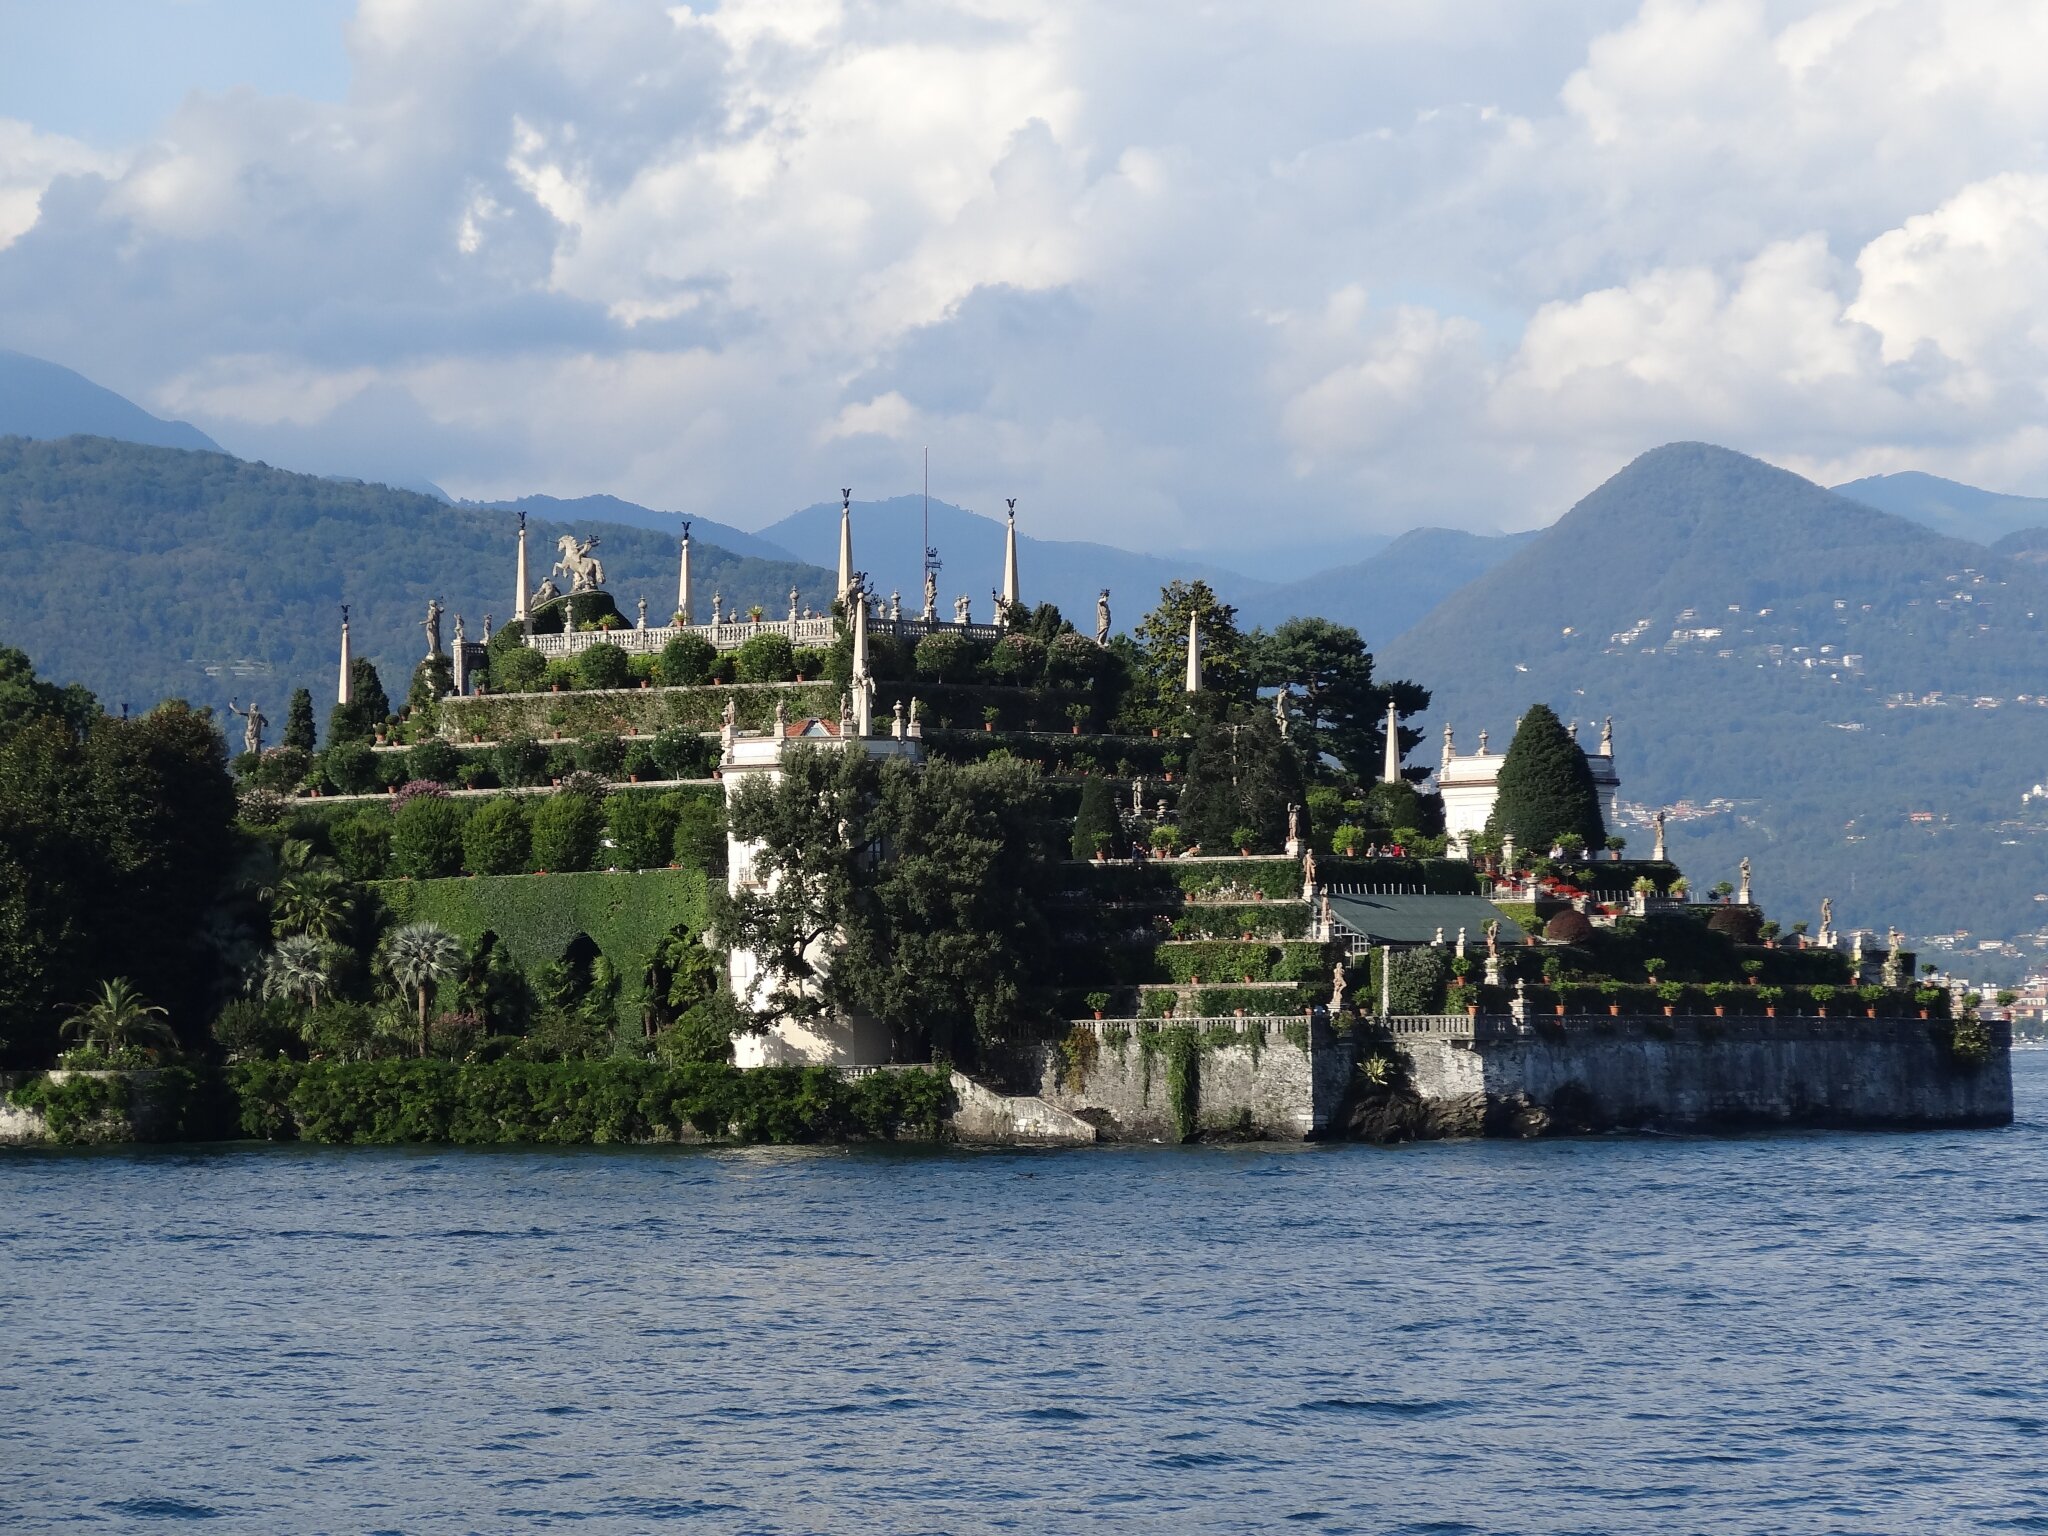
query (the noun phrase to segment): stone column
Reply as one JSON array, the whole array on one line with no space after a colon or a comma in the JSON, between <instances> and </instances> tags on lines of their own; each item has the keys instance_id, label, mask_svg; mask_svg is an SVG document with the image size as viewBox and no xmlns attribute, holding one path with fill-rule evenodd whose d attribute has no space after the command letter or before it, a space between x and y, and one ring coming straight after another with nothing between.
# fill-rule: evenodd
<instances>
[{"instance_id":1,"label":"stone column","mask_svg":"<svg viewBox=\"0 0 2048 1536\"><path fill-rule=\"evenodd\" d=\"M1190 611L1185 684L1185 691L1191 695L1199 693L1202 687L1202 666L1201 645L1197 613Z\"/></svg>"},{"instance_id":2,"label":"stone column","mask_svg":"<svg viewBox=\"0 0 2048 1536\"><path fill-rule=\"evenodd\" d=\"M850 520L850 488L842 489L842 519L840 531L838 566L838 596L843 600L847 599L853 585L853 567Z\"/></svg>"},{"instance_id":3,"label":"stone column","mask_svg":"<svg viewBox=\"0 0 2048 1536\"><path fill-rule=\"evenodd\" d=\"M516 589L513 617L515 622L525 620L528 616L528 596L530 588L527 541L527 516L522 510L518 515Z\"/></svg>"},{"instance_id":4,"label":"stone column","mask_svg":"<svg viewBox=\"0 0 2048 1536\"><path fill-rule=\"evenodd\" d=\"M676 604L676 623L685 626L694 625L694 618L691 585L690 523L684 522L680 545L678 594Z\"/></svg>"},{"instance_id":5,"label":"stone column","mask_svg":"<svg viewBox=\"0 0 2048 1536\"><path fill-rule=\"evenodd\" d=\"M338 705L348 705L353 702L352 661L349 610L348 605L342 605L339 672L337 700Z\"/></svg>"},{"instance_id":6,"label":"stone column","mask_svg":"<svg viewBox=\"0 0 2048 1536\"><path fill-rule=\"evenodd\" d=\"M1382 782L1393 784L1401 781L1401 755L1398 736L1398 715L1395 703L1389 699L1385 727L1385 744Z\"/></svg>"}]
</instances>

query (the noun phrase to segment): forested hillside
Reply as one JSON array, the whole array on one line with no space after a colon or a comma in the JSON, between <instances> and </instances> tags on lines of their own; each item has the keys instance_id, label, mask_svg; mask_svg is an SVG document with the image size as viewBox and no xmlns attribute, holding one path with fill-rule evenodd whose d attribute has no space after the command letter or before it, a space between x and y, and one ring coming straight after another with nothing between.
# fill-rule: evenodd
<instances>
[{"instance_id":1,"label":"forested hillside","mask_svg":"<svg viewBox=\"0 0 2048 1536\"><path fill-rule=\"evenodd\" d=\"M1547 700L1567 719L1616 718L1624 799L1654 804L1732 800L1727 813L1674 825L1674 855L1710 880L1751 856L1766 900L1806 915L1830 894L1844 926L1899 924L1921 935L1965 927L1986 938L2030 931L2047 923L2045 846L2020 803L2048 755L2048 697L2039 663L2048 637L2048 573L1863 506L1764 463L1708 445L1678 443L1641 456L1512 558L1460 591L1383 652L1388 667L1426 678L1436 694L1430 727L1451 723L1469 752L1481 727L1502 743L1528 703Z\"/></svg>"},{"instance_id":2,"label":"forested hillside","mask_svg":"<svg viewBox=\"0 0 2048 1536\"><path fill-rule=\"evenodd\" d=\"M325 707L333 689L340 603L351 604L357 653L375 659L391 692L400 693L425 643L419 624L430 596L448 607L444 638L461 612L475 636L487 611L502 625L512 612L515 586L514 515L446 504L385 486L325 480L213 454L75 436L52 443L0 437L0 556L11 575L9 599L0 610L0 642L29 652L43 676L83 683L107 701L144 707L167 695L213 706L254 697L278 723L291 688L309 686ZM599 535L610 588L629 615L638 596L649 598L651 623L665 620L675 601L675 541L670 534L578 521L575 532ZM813 606L830 604L832 577L815 567L742 558L697 542L692 567L705 606L716 587L732 607L758 602L781 614L793 582ZM529 523L533 581L547 574L562 526L536 518Z\"/></svg>"}]
</instances>

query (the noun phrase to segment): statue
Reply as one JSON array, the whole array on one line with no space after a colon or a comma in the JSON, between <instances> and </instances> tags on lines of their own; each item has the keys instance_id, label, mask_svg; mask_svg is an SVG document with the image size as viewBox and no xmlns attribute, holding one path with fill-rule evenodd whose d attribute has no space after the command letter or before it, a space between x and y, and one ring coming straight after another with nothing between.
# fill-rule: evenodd
<instances>
[{"instance_id":1,"label":"statue","mask_svg":"<svg viewBox=\"0 0 2048 1536\"><path fill-rule=\"evenodd\" d=\"M1106 646L1111 628L1111 617L1109 599L1110 594L1109 589L1105 588L1100 591L1096 607L1096 629L1095 638L1098 645Z\"/></svg>"},{"instance_id":2,"label":"statue","mask_svg":"<svg viewBox=\"0 0 2048 1536\"><path fill-rule=\"evenodd\" d=\"M1613 754L1613 725L1611 717L1605 717L1603 721L1598 754L1612 759Z\"/></svg>"},{"instance_id":3,"label":"statue","mask_svg":"<svg viewBox=\"0 0 2048 1536\"><path fill-rule=\"evenodd\" d=\"M924 572L923 587L923 618L925 623L930 624L937 621L937 586L935 570L928 565Z\"/></svg>"},{"instance_id":4,"label":"statue","mask_svg":"<svg viewBox=\"0 0 2048 1536\"><path fill-rule=\"evenodd\" d=\"M1903 934L1897 929L1888 925L1888 951L1883 963L1882 980L1884 985L1892 987L1900 986L1904 979Z\"/></svg>"},{"instance_id":5,"label":"statue","mask_svg":"<svg viewBox=\"0 0 2048 1536\"><path fill-rule=\"evenodd\" d=\"M564 534L558 540L558 557L549 575L563 575L571 581L571 594L601 589L604 584L603 566L591 553L601 542L596 536L580 541L572 534Z\"/></svg>"},{"instance_id":6,"label":"statue","mask_svg":"<svg viewBox=\"0 0 2048 1536\"><path fill-rule=\"evenodd\" d=\"M1432 943L1432 947L1441 947L1445 941L1445 930L1443 925L1437 925Z\"/></svg>"},{"instance_id":7,"label":"statue","mask_svg":"<svg viewBox=\"0 0 2048 1536\"><path fill-rule=\"evenodd\" d=\"M1282 738L1286 738L1289 732L1290 720L1288 705L1290 689L1284 685L1276 693L1274 700L1274 711L1277 727Z\"/></svg>"},{"instance_id":8,"label":"statue","mask_svg":"<svg viewBox=\"0 0 2048 1536\"><path fill-rule=\"evenodd\" d=\"M1348 988L1349 980L1347 969L1340 957L1333 967L1332 977L1333 989L1328 1010L1334 1015L1341 1011Z\"/></svg>"},{"instance_id":9,"label":"statue","mask_svg":"<svg viewBox=\"0 0 2048 1536\"><path fill-rule=\"evenodd\" d=\"M956 597L954 606L955 610L954 622L964 625L971 622L971 599L964 594Z\"/></svg>"},{"instance_id":10,"label":"statue","mask_svg":"<svg viewBox=\"0 0 2048 1536\"><path fill-rule=\"evenodd\" d=\"M1304 853L1304 888L1305 894L1313 891L1317 883L1317 866L1315 853L1312 847Z\"/></svg>"},{"instance_id":11,"label":"statue","mask_svg":"<svg viewBox=\"0 0 2048 1536\"><path fill-rule=\"evenodd\" d=\"M839 717L839 733L842 738L851 737L854 733L854 717L850 693L843 690L841 695Z\"/></svg>"},{"instance_id":12,"label":"statue","mask_svg":"<svg viewBox=\"0 0 2048 1536\"><path fill-rule=\"evenodd\" d=\"M902 602L900 590L892 590L889 615L892 622L900 622L902 618Z\"/></svg>"},{"instance_id":13,"label":"statue","mask_svg":"<svg viewBox=\"0 0 2048 1536\"><path fill-rule=\"evenodd\" d=\"M442 654L441 632L440 625L444 610L439 598L430 598L426 617L422 625L426 635L428 659L438 657Z\"/></svg>"},{"instance_id":14,"label":"statue","mask_svg":"<svg viewBox=\"0 0 2048 1536\"><path fill-rule=\"evenodd\" d=\"M1300 805L1290 803L1287 808L1287 841L1292 844L1300 844Z\"/></svg>"},{"instance_id":15,"label":"statue","mask_svg":"<svg viewBox=\"0 0 2048 1536\"><path fill-rule=\"evenodd\" d=\"M459 613L455 616L453 630L453 638L454 648L459 652L464 646L466 642L466 636L463 616Z\"/></svg>"},{"instance_id":16,"label":"statue","mask_svg":"<svg viewBox=\"0 0 2048 1536\"><path fill-rule=\"evenodd\" d=\"M721 715L721 741L728 753L732 750L737 734L737 718L736 697L728 692Z\"/></svg>"},{"instance_id":17,"label":"statue","mask_svg":"<svg viewBox=\"0 0 2048 1536\"><path fill-rule=\"evenodd\" d=\"M646 597L642 596L637 601L637 617L636 628L642 630L648 628L647 617L648 603Z\"/></svg>"},{"instance_id":18,"label":"statue","mask_svg":"<svg viewBox=\"0 0 2048 1536\"><path fill-rule=\"evenodd\" d=\"M1497 960L1499 952L1498 940L1499 930L1499 921L1491 918L1484 926L1483 931L1489 959Z\"/></svg>"},{"instance_id":19,"label":"statue","mask_svg":"<svg viewBox=\"0 0 2048 1536\"><path fill-rule=\"evenodd\" d=\"M263 733L269 722L254 700L247 710L241 710L232 699L228 707L230 712L245 720L244 746L245 752L251 754L260 754L263 749Z\"/></svg>"},{"instance_id":20,"label":"statue","mask_svg":"<svg viewBox=\"0 0 2048 1536\"><path fill-rule=\"evenodd\" d=\"M992 622L998 625L1007 627L1009 620L1008 607L999 590L991 588L992 607Z\"/></svg>"},{"instance_id":21,"label":"statue","mask_svg":"<svg viewBox=\"0 0 2048 1536\"><path fill-rule=\"evenodd\" d=\"M1666 814L1661 808L1654 814L1653 821L1655 833L1652 861L1662 862L1667 859L1665 834Z\"/></svg>"},{"instance_id":22,"label":"statue","mask_svg":"<svg viewBox=\"0 0 2048 1536\"><path fill-rule=\"evenodd\" d=\"M778 695L775 704L773 720L775 737L779 740L787 736L787 728L786 707L783 698Z\"/></svg>"},{"instance_id":23,"label":"statue","mask_svg":"<svg viewBox=\"0 0 2048 1536\"><path fill-rule=\"evenodd\" d=\"M1458 931L1455 947L1455 955L1461 959L1465 958L1467 947L1467 929L1461 925Z\"/></svg>"},{"instance_id":24,"label":"statue","mask_svg":"<svg viewBox=\"0 0 2048 1536\"><path fill-rule=\"evenodd\" d=\"M1750 860L1745 856L1739 863L1739 877L1740 881L1737 898L1738 902L1743 905L1751 905L1751 884L1752 868Z\"/></svg>"},{"instance_id":25,"label":"statue","mask_svg":"<svg viewBox=\"0 0 2048 1536\"><path fill-rule=\"evenodd\" d=\"M1820 935L1824 943L1832 936L1832 927L1833 909L1831 897L1824 897L1821 902L1820 919Z\"/></svg>"},{"instance_id":26,"label":"statue","mask_svg":"<svg viewBox=\"0 0 2048 1536\"><path fill-rule=\"evenodd\" d=\"M800 594L797 586L792 585L788 594L788 618L792 624L796 622L799 614Z\"/></svg>"},{"instance_id":27,"label":"statue","mask_svg":"<svg viewBox=\"0 0 2048 1536\"><path fill-rule=\"evenodd\" d=\"M536 607L559 598L562 594L550 576L545 578L532 596L529 606Z\"/></svg>"},{"instance_id":28,"label":"statue","mask_svg":"<svg viewBox=\"0 0 2048 1536\"><path fill-rule=\"evenodd\" d=\"M481 642L488 647L493 631L493 615L487 611L483 617Z\"/></svg>"},{"instance_id":29,"label":"statue","mask_svg":"<svg viewBox=\"0 0 2048 1536\"><path fill-rule=\"evenodd\" d=\"M1452 726L1447 722L1443 727L1441 765L1447 769L1454 761L1454 739Z\"/></svg>"},{"instance_id":30,"label":"statue","mask_svg":"<svg viewBox=\"0 0 2048 1536\"><path fill-rule=\"evenodd\" d=\"M921 726L919 717L920 707L919 701L914 695L909 702L907 732L907 736L914 739L921 738Z\"/></svg>"},{"instance_id":31,"label":"statue","mask_svg":"<svg viewBox=\"0 0 2048 1536\"><path fill-rule=\"evenodd\" d=\"M1477 755L1483 757L1487 755L1489 734L1486 730L1482 729L1478 736L1478 751Z\"/></svg>"}]
</instances>

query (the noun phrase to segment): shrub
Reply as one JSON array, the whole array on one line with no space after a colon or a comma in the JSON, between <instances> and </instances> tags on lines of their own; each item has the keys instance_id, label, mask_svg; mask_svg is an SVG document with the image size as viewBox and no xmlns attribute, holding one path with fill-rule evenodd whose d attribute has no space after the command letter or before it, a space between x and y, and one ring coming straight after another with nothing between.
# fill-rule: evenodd
<instances>
[{"instance_id":1,"label":"shrub","mask_svg":"<svg viewBox=\"0 0 2048 1536\"><path fill-rule=\"evenodd\" d=\"M605 776L615 775L623 768L627 746L619 736L601 733L590 733L579 738L575 751L576 766L584 772Z\"/></svg>"},{"instance_id":2,"label":"shrub","mask_svg":"<svg viewBox=\"0 0 2048 1536\"><path fill-rule=\"evenodd\" d=\"M413 800L421 797L446 798L448 793L446 785L438 781L426 779L412 779L406 781L398 787L394 800L394 807L401 807Z\"/></svg>"},{"instance_id":3,"label":"shrub","mask_svg":"<svg viewBox=\"0 0 2048 1536\"><path fill-rule=\"evenodd\" d=\"M664 686L689 686L701 684L707 680L718 656L716 649L699 635L687 634L673 638L665 644L656 661L656 677Z\"/></svg>"},{"instance_id":4,"label":"shrub","mask_svg":"<svg viewBox=\"0 0 2048 1536\"><path fill-rule=\"evenodd\" d=\"M801 679L814 681L824 676L830 664L828 653L815 648L800 647L795 650L793 657L797 675Z\"/></svg>"},{"instance_id":5,"label":"shrub","mask_svg":"<svg viewBox=\"0 0 2048 1536\"><path fill-rule=\"evenodd\" d=\"M548 749L531 736L512 736L501 742L494 754L499 778L507 785L525 787L539 784L548 777Z\"/></svg>"},{"instance_id":6,"label":"shrub","mask_svg":"<svg viewBox=\"0 0 2048 1536\"><path fill-rule=\"evenodd\" d=\"M1077 859L1090 859L1098 852L1114 856L1121 856L1121 825L1108 782L1100 777L1090 777L1084 783L1071 840L1071 853Z\"/></svg>"},{"instance_id":7,"label":"shrub","mask_svg":"<svg viewBox=\"0 0 2048 1536\"><path fill-rule=\"evenodd\" d=\"M275 790L258 786L244 789L238 797L238 817L247 825L259 827L272 826L283 820L290 808L287 797Z\"/></svg>"},{"instance_id":8,"label":"shrub","mask_svg":"<svg viewBox=\"0 0 2048 1536\"><path fill-rule=\"evenodd\" d=\"M285 792L295 789L307 775L313 765L313 756L310 751L294 746L281 746L264 751L254 766L252 777L258 786Z\"/></svg>"},{"instance_id":9,"label":"shrub","mask_svg":"<svg viewBox=\"0 0 2048 1536\"><path fill-rule=\"evenodd\" d=\"M406 756L408 769L412 778L446 784L453 782L460 764L460 756L451 745L438 738L431 738L412 748Z\"/></svg>"},{"instance_id":10,"label":"shrub","mask_svg":"<svg viewBox=\"0 0 2048 1536\"><path fill-rule=\"evenodd\" d=\"M1760 939L1761 920L1755 908L1743 906L1729 906L1717 909L1709 917L1706 924L1709 931L1722 934L1738 944L1752 944Z\"/></svg>"},{"instance_id":11,"label":"shrub","mask_svg":"<svg viewBox=\"0 0 2048 1536\"><path fill-rule=\"evenodd\" d=\"M1346 856L1354 856L1359 849L1367 847L1370 841L1363 829L1355 824L1345 823L1337 827L1330 838L1333 851Z\"/></svg>"},{"instance_id":12,"label":"shrub","mask_svg":"<svg viewBox=\"0 0 2048 1536\"><path fill-rule=\"evenodd\" d=\"M214 1021L210 1031L230 1062L270 1058L290 1053L300 1044L300 1036L289 1004L279 999L238 998L228 1003Z\"/></svg>"},{"instance_id":13,"label":"shrub","mask_svg":"<svg viewBox=\"0 0 2048 1536\"><path fill-rule=\"evenodd\" d=\"M690 778L707 776L717 764L720 750L716 742L706 739L697 732L672 729L659 732L652 744L652 754L665 776L672 778Z\"/></svg>"},{"instance_id":14,"label":"shrub","mask_svg":"<svg viewBox=\"0 0 2048 1536\"><path fill-rule=\"evenodd\" d=\"M589 647L576 658L577 679L582 687L594 689L613 689L627 687L631 681L629 659L623 648L609 642L602 642Z\"/></svg>"},{"instance_id":15,"label":"shrub","mask_svg":"<svg viewBox=\"0 0 2048 1536\"><path fill-rule=\"evenodd\" d=\"M381 785L380 771L376 752L364 741L351 739L334 742L320 758L321 770L338 791L348 794L374 793Z\"/></svg>"},{"instance_id":16,"label":"shrub","mask_svg":"<svg viewBox=\"0 0 2048 1536\"><path fill-rule=\"evenodd\" d=\"M535 692L542 687L548 660L533 649L522 646L495 656L491 662L490 685L494 692Z\"/></svg>"},{"instance_id":17,"label":"shrub","mask_svg":"<svg viewBox=\"0 0 2048 1536\"><path fill-rule=\"evenodd\" d=\"M541 681L543 687L550 689L572 690L578 686L581 674L576 659L568 657L554 657L546 662Z\"/></svg>"},{"instance_id":18,"label":"shrub","mask_svg":"<svg viewBox=\"0 0 2048 1536\"><path fill-rule=\"evenodd\" d=\"M461 807L445 797L427 796L410 800L391 816L391 862L398 875L419 879L446 877L460 872L462 866L464 817Z\"/></svg>"},{"instance_id":19,"label":"shrub","mask_svg":"<svg viewBox=\"0 0 2048 1536\"><path fill-rule=\"evenodd\" d=\"M627 774L634 779L652 779L660 776L661 770L650 745L644 742L633 742L627 748L623 766Z\"/></svg>"},{"instance_id":20,"label":"shrub","mask_svg":"<svg viewBox=\"0 0 2048 1536\"><path fill-rule=\"evenodd\" d=\"M1014 633L1005 636L994 646L984 667L990 677L1002 682L1020 686L1035 683L1043 673L1046 660L1046 647L1030 634Z\"/></svg>"},{"instance_id":21,"label":"shrub","mask_svg":"<svg viewBox=\"0 0 2048 1536\"><path fill-rule=\"evenodd\" d=\"M1594 930L1590 920L1582 913L1572 908L1566 908L1549 919L1544 929L1544 937L1551 941L1568 944L1583 944L1592 938Z\"/></svg>"},{"instance_id":22,"label":"shrub","mask_svg":"<svg viewBox=\"0 0 2048 1536\"><path fill-rule=\"evenodd\" d=\"M736 675L741 682L763 683L791 681L797 674L793 647L785 636L775 633L763 633L750 638L741 645L735 654Z\"/></svg>"},{"instance_id":23,"label":"shrub","mask_svg":"<svg viewBox=\"0 0 2048 1536\"><path fill-rule=\"evenodd\" d=\"M569 872L591 869L597 860L606 817L602 802L586 794L564 789L542 800L532 819L532 851L534 862L543 870Z\"/></svg>"},{"instance_id":24,"label":"shrub","mask_svg":"<svg viewBox=\"0 0 2048 1536\"><path fill-rule=\"evenodd\" d=\"M702 795L680 793L672 797L677 801L677 817L672 845L673 860L678 865L723 875L727 864L727 848L724 809L721 801Z\"/></svg>"},{"instance_id":25,"label":"shrub","mask_svg":"<svg viewBox=\"0 0 2048 1536\"><path fill-rule=\"evenodd\" d=\"M710 667L707 676L709 681L716 683L731 683L737 681L737 666L736 653L726 652L718 654Z\"/></svg>"},{"instance_id":26,"label":"shrub","mask_svg":"<svg viewBox=\"0 0 2048 1536\"><path fill-rule=\"evenodd\" d=\"M531 856L531 826L525 807L518 798L506 796L489 800L469 818L462 835L464 862L470 872L481 875L505 875L523 872L529 867Z\"/></svg>"},{"instance_id":27,"label":"shrub","mask_svg":"<svg viewBox=\"0 0 2048 1536\"><path fill-rule=\"evenodd\" d=\"M918 643L914 655L914 665L919 676L940 682L963 679L973 670L975 663L975 648L965 636L943 632L927 636Z\"/></svg>"},{"instance_id":28,"label":"shrub","mask_svg":"<svg viewBox=\"0 0 2048 1536\"><path fill-rule=\"evenodd\" d=\"M1056 686L1070 686L1087 684L1101 674L1108 660L1107 653L1091 639L1076 632L1066 632L1054 638L1044 653L1043 675L1047 683Z\"/></svg>"},{"instance_id":29,"label":"shrub","mask_svg":"<svg viewBox=\"0 0 2048 1536\"><path fill-rule=\"evenodd\" d=\"M614 858L619 867L627 869L661 868L671 863L678 813L667 797L636 793L612 795L606 803L607 826L614 846Z\"/></svg>"},{"instance_id":30,"label":"shrub","mask_svg":"<svg viewBox=\"0 0 2048 1536\"><path fill-rule=\"evenodd\" d=\"M383 878L389 868L392 831L391 817L382 809L366 809L331 825L328 835L337 862L346 878L359 882Z\"/></svg>"}]
</instances>

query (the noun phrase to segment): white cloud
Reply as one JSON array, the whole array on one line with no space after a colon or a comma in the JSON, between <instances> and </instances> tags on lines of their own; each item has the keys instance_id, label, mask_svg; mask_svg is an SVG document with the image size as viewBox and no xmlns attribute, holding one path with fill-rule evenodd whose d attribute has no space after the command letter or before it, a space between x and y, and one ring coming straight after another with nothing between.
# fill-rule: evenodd
<instances>
[{"instance_id":1,"label":"white cloud","mask_svg":"<svg viewBox=\"0 0 2048 1536\"><path fill-rule=\"evenodd\" d=\"M355 79L339 104L244 92L190 98L148 142L117 158L0 122L0 342L70 363L253 454L433 478L461 492L596 491L760 521L845 483L907 487L922 441L969 501L1019 494L1044 531L1174 546L1246 542L1248 506L1319 536L1425 518L1485 526L1546 518L1637 451L1671 437L1714 437L1821 473L1913 463L2048 491L2048 438L2036 430L2048 352L2034 297L2048 276L2048 7L2008 0L1468 0L1462 4L1055 7L1023 0L736 0L725 5L551 0L364 0L349 33Z\"/></svg>"}]
</instances>

